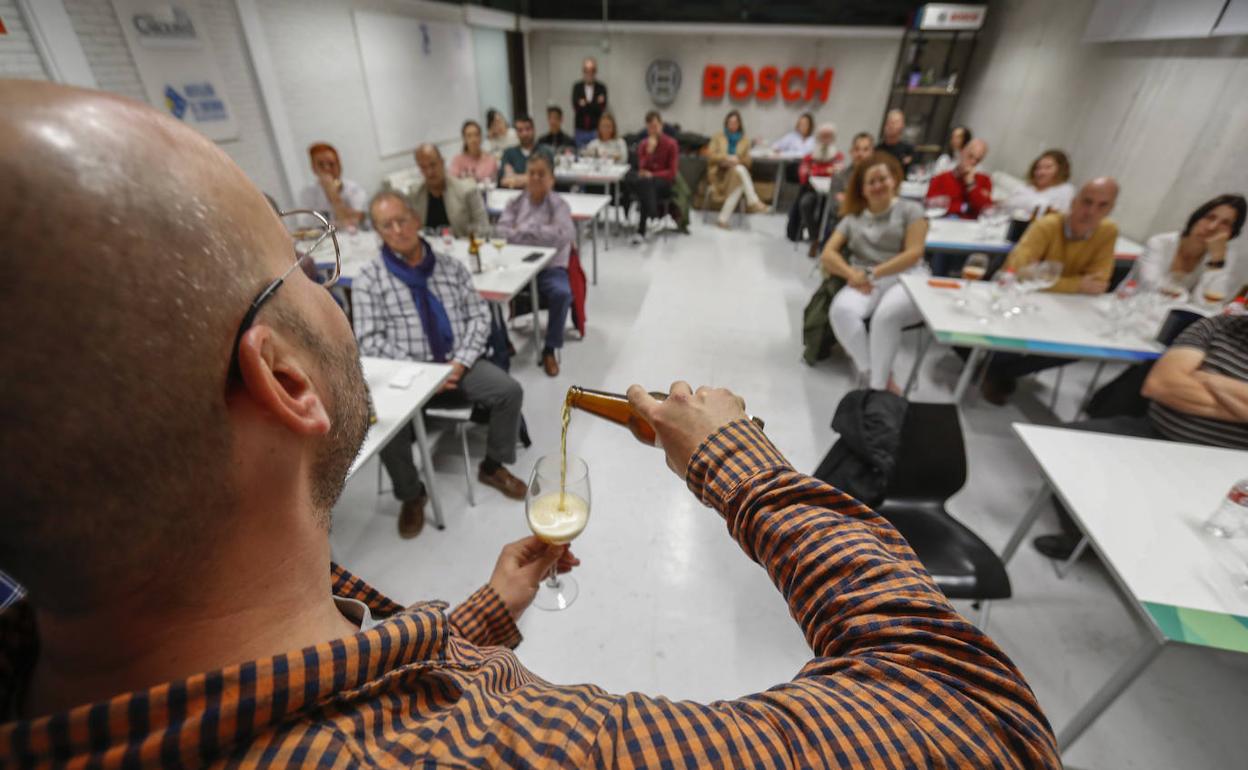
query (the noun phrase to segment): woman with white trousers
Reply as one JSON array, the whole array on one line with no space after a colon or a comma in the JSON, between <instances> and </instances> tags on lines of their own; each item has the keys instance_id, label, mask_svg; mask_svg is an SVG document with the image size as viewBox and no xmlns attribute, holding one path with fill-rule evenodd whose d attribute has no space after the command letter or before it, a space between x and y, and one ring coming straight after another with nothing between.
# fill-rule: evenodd
<instances>
[{"instance_id":1,"label":"woman with white trousers","mask_svg":"<svg viewBox=\"0 0 1248 770\"><path fill-rule=\"evenodd\" d=\"M897 196L905 173L896 159L888 153L876 152L864 163L855 166L845 192L840 219L820 258L825 274L843 277L847 284L833 298L828 317L837 338L857 368L861 380L872 389L901 392L891 376L903 329L922 318L898 279L904 273L926 270L922 264L927 225L921 205Z\"/></svg>"}]
</instances>

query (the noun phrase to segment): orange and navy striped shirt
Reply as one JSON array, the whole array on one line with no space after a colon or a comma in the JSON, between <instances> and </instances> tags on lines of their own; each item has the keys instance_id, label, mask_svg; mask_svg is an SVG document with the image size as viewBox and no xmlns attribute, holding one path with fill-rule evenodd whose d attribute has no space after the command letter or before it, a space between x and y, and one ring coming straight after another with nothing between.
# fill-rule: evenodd
<instances>
[{"instance_id":1,"label":"orange and navy striped shirt","mask_svg":"<svg viewBox=\"0 0 1248 770\"><path fill-rule=\"evenodd\" d=\"M436 602L404 609L335 566L334 594L362 600L381 623L350 637L210 672L32 720L15 719L15 705L32 664L37 641L29 607L21 601L0 618L0 765L103 767L107 768L203 765L356 767L721 767L1040 768L1061 766L1050 727L1018 670L990 639L954 611L893 527L846 494L794 470L752 423L738 420L710 437L691 459L687 485L700 500L718 510L746 554L764 566L805 633L813 655L793 680L739 699L702 704L632 693L612 694L592 685L554 686L524 668L511 650L521 637L494 591L484 587L453 612Z\"/></svg>"}]
</instances>

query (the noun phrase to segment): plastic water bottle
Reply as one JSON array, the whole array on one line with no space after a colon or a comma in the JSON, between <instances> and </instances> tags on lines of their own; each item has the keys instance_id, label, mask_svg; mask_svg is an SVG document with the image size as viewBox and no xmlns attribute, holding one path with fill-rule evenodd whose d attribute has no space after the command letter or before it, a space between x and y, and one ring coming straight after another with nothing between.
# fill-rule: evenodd
<instances>
[{"instance_id":1,"label":"plastic water bottle","mask_svg":"<svg viewBox=\"0 0 1248 770\"><path fill-rule=\"evenodd\" d=\"M1242 479L1233 485L1219 507L1205 523L1204 528L1206 532L1220 538L1248 537L1248 479Z\"/></svg>"}]
</instances>

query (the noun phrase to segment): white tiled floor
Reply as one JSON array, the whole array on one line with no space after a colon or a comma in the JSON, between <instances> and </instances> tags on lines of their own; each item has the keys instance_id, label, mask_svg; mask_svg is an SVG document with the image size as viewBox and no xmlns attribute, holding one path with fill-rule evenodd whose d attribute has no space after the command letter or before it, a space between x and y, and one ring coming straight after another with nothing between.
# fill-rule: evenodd
<instances>
[{"instance_id":1,"label":"white tiled floor","mask_svg":"<svg viewBox=\"0 0 1248 770\"><path fill-rule=\"evenodd\" d=\"M582 595L561 614L530 610L521 625L527 639L517 652L531 669L553 682L594 682L614 692L635 690L678 698L730 698L788 680L810 656L800 633L764 572L744 557L715 513L701 507L664 466L660 454L635 442L626 431L580 414L573 417L568 446L590 464L593 493L591 524L573 547L584 563L577 573ZM583 343L570 334L557 380L536 369L527 335L512 333L521 350L512 369L525 388L525 413L535 444L512 469L524 477L538 456L558 449L558 415L564 392L572 384L622 391L633 381L664 390L673 379L728 386L745 397L752 412L766 419L769 434L797 468L811 471L835 439L828 425L836 402L851 387L847 362L838 356L811 369L799 362L801 309L818 282L804 253L783 240L780 216L755 216L748 231L724 232L694 224L693 235L664 237L637 249L618 244L600 254L600 283L588 295L589 334ZM397 600L461 599L487 579L501 544L527 534L522 505L478 487L478 506L468 508L457 446L449 433L435 450L435 466L449 526L406 542L396 536L397 502L377 493L375 461L354 477L335 513L334 557ZM1092 768L1242 768L1248 752L1248 657L1169 647L1147 672L1067 754L1070 766ZM1010 567L1015 597L994 606L989 632L1022 668L1055 727L1060 727L1144 638L1096 560L1088 557L1060 581L1045 560L1025 545ZM1013 420L1045 420L1047 413L1026 391L1047 403L1049 373L1023 386L1020 407L997 408L977 402L964 411L971 476L950 510L999 549L1038 487L1036 468L1008 426ZM936 348L929 356L914 400L946 400L960 362ZM1058 412L1068 419L1092 367L1069 366ZM914 341L909 339L898 364L898 379L908 373ZM477 435L473 453L479 458L485 439Z\"/></svg>"}]
</instances>

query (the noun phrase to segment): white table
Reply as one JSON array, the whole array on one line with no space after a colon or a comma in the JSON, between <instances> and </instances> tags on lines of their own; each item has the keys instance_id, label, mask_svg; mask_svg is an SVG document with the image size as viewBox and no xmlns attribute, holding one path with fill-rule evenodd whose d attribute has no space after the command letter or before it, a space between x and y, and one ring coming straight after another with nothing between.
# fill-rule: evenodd
<instances>
[{"instance_id":1,"label":"white table","mask_svg":"<svg viewBox=\"0 0 1248 770\"><path fill-rule=\"evenodd\" d=\"M976 369L986 355L992 351L1036 354L1069 358L1132 363L1157 359L1165 348L1151 338L1137 334L1115 337L1110 334L1111 323L1102 310L1109 297L1041 292L1029 295L1026 300L1038 309L1008 318L994 316L985 323L970 310L959 307L954 303L963 289L940 287L951 284L966 285L958 279L932 278L925 274L902 275L901 281L937 342L971 348L971 355L964 366L953 395L954 403L960 402ZM981 298L992 290L988 282L975 282L973 289Z\"/></svg>"},{"instance_id":2,"label":"white table","mask_svg":"<svg viewBox=\"0 0 1248 770\"><path fill-rule=\"evenodd\" d=\"M487 242L481 245L483 271L472 275L473 285L483 298L494 305L496 313L527 286L531 289L535 303L538 295L537 274L549 264L555 253L553 248L512 244L505 245L501 254ZM366 264L378 258L381 240L374 231L360 231L354 234L338 233L341 256L341 269L340 284L349 289L354 278ZM466 239L454 239L449 252L472 271L477 267L468 256L468 243ZM542 331L539 317L535 306L533 335L537 356L540 361L542 346ZM524 258L534 252L540 255L537 259L525 263ZM434 241L433 247L441 252L445 247L441 241ZM324 259L323 250L318 250L318 257ZM318 258L318 266L326 267Z\"/></svg>"},{"instance_id":3,"label":"white table","mask_svg":"<svg viewBox=\"0 0 1248 770\"><path fill-rule=\"evenodd\" d=\"M1014 245L1005 239L1008 224L989 228L981 226L978 221L956 217L943 217L929 220L929 229L925 244L927 250L951 253L981 252L991 254L1005 254L1012 250ZM1143 246L1120 234L1115 245L1115 257L1119 259L1135 259L1143 252Z\"/></svg>"},{"instance_id":4,"label":"white table","mask_svg":"<svg viewBox=\"0 0 1248 770\"><path fill-rule=\"evenodd\" d=\"M784 181L785 171L790 162L803 160L805 154L798 152L777 152L771 148L766 146L757 148L751 149L751 160L773 163L776 168L772 208L778 207L780 192Z\"/></svg>"},{"instance_id":5,"label":"white table","mask_svg":"<svg viewBox=\"0 0 1248 770\"><path fill-rule=\"evenodd\" d=\"M920 202L924 202L929 185L929 181L906 180L901 183L899 193L901 197Z\"/></svg>"},{"instance_id":6,"label":"white table","mask_svg":"<svg viewBox=\"0 0 1248 770\"><path fill-rule=\"evenodd\" d=\"M598 237L598 230L603 218L602 213L610 204L612 196L601 194L579 193L555 193L568 203L572 217L577 226L577 246L579 252L581 240L581 225L588 224L590 229L592 245L592 282L597 285ZM498 216L510 202L523 193L519 189L493 189L488 192L486 199L487 212L492 216Z\"/></svg>"},{"instance_id":7,"label":"white table","mask_svg":"<svg viewBox=\"0 0 1248 770\"><path fill-rule=\"evenodd\" d=\"M1014 428L1040 466L1046 482L1004 549L1002 560L1008 562L1043 508L1050 490L1062 501L1109 572L1128 606L1134 610L1150 633L1145 645L1125 658L1121 666L1057 734L1059 748L1066 750L1115 699L1136 679L1167 643L1176 643L1248 654L1248 591L1239 586L1248 578L1248 548L1207 535L1200 527L1232 485L1248 471L1248 452L1156 440L1125 437L1016 423Z\"/></svg>"},{"instance_id":8,"label":"white table","mask_svg":"<svg viewBox=\"0 0 1248 770\"><path fill-rule=\"evenodd\" d=\"M433 508L435 526L440 530L445 527L440 501L436 491L432 460L423 418L419 410L434 396L453 370L450 364L410 362L368 357L363 357L361 361L377 421L370 426L363 444L348 473L348 479L374 456L410 421L413 425L424 471L423 480Z\"/></svg>"},{"instance_id":9,"label":"white table","mask_svg":"<svg viewBox=\"0 0 1248 770\"><path fill-rule=\"evenodd\" d=\"M622 181L631 169L629 164L596 163L578 160L568 165L557 166L554 173L557 181L572 184L598 184L614 190L615 212L615 222L617 229L620 223L619 208L623 200L621 187Z\"/></svg>"}]
</instances>

